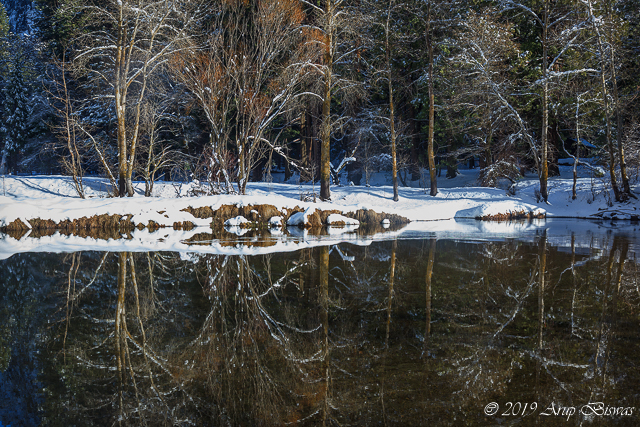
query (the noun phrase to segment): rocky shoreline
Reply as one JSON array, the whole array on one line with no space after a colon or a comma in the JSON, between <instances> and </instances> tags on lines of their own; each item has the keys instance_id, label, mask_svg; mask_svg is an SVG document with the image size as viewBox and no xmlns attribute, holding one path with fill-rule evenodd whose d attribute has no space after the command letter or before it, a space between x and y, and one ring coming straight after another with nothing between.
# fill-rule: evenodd
<instances>
[{"instance_id":1,"label":"rocky shoreline","mask_svg":"<svg viewBox=\"0 0 640 427\"><path fill-rule=\"evenodd\" d=\"M306 228L320 227L329 225L338 226L346 225L344 221L329 221L330 215L340 215L357 221L362 226L377 226L383 222L395 226L410 223L409 219L396 214L388 214L368 209L361 209L351 212L345 212L334 209L305 208L299 207L278 209L276 206L267 204L246 205L242 206L227 204L214 209L209 206L195 207L190 206L181 210L193 216L194 221L185 220L173 222L173 230L189 230L195 227L196 219L211 219L210 226L213 230L223 228L226 222L235 218L241 217L247 220L237 225L242 228L267 228L279 225L284 227L293 215L304 212L304 220L294 225ZM8 233L23 232L31 230L39 235L49 235L57 232L79 235L106 235L129 232L133 230L146 228L153 230L169 226L149 219L148 223L139 222L133 222L133 214L102 214L89 217L83 217L72 220L68 219L57 222L50 219L35 218L23 221L19 217L7 225L0 228L1 232ZM169 217L164 210L156 212L164 216L170 221ZM274 223L273 219L277 219L278 225Z\"/></svg>"}]
</instances>

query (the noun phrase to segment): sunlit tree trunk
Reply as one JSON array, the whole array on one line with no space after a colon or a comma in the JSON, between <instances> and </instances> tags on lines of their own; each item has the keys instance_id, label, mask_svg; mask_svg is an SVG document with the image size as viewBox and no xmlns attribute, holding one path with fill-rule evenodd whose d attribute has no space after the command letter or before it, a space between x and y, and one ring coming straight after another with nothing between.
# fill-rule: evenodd
<instances>
[{"instance_id":1,"label":"sunlit tree trunk","mask_svg":"<svg viewBox=\"0 0 640 427\"><path fill-rule=\"evenodd\" d=\"M579 162L581 151L580 153L581 140L580 133L580 129L579 112L581 104L581 97L582 96L578 95L576 103L576 113L575 117L576 135L576 155L574 159L572 173L573 177L572 192L572 200L575 200L577 197L577 167Z\"/></svg>"},{"instance_id":2,"label":"sunlit tree trunk","mask_svg":"<svg viewBox=\"0 0 640 427\"><path fill-rule=\"evenodd\" d=\"M548 107L549 94L548 71L548 38L549 16L549 0L544 0L544 13L542 33L543 63L542 72L543 70L543 88L542 111L541 148L541 170L539 171L540 189L540 196L544 202L548 202L548 190L547 186L548 178L548 118L549 114Z\"/></svg>"},{"instance_id":3,"label":"sunlit tree trunk","mask_svg":"<svg viewBox=\"0 0 640 427\"><path fill-rule=\"evenodd\" d=\"M115 108L117 127L118 167L118 194L121 198L127 194L127 146L126 113L127 89L126 78L126 38L127 30L124 24L124 6L121 2L118 10L117 33L117 39L114 66L114 86Z\"/></svg>"},{"instance_id":4,"label":"sunlit tree trunk","mask_svg":"<svg viewBox=\"0 0 640 427\"><path fill-rule=\"evenodd\" d=\"M330 192L330 148L331 126L331 92L333 65L334 10L334 5L333 1L326 1L326 15L329 22L326 29L325 40L324 53L323 57L324 61L324 85L322 111L321 146L321 168L320 172L321 188L320 196L321 200L329 201L331 197Z\"/></svg>"},{"instance_id":5,"label":"sunlit tree trunk","mask_svg":"<svg viewBox=\"0 0 640 427\"><path fill-rule=\"evenodd\" d=\"M149 76L148 66L151 52L155 47L157 33L153 31L143 36L139 35L140 21L146 20L139 15L143 12L137 12L134 18L125 16L129 7L135 10L135 7L121 1L118 4L118 13L117 42L115 47L114 70L114 78L113 82L117 128L118 162L118 195L121 197L134 195L132 180L136 151L139 135L142 101L146 95L147 83ZM128 112L132 114L129 135L127 127L127 97L133 81L137 82L139 87L135 106ZM135 45L140 43L139 37L146 37L143 57L138 59L142 61L139 70L131 70L135 55L139 53L140 47ZM168 13L164 17L160 17L161 22L167 17ZM134 21L128 23L127 19Z\"/></svg>"},{"instance_id":6,"label":"sunlit tree trunk","mask_svg":"<svg viewBox=\"0 0 640 427\"><path fill-rule=\"evenodd\" d=\"M394 95L392 73L390 37L391 13L394 2L389 0L385 29L385 60L388 77L389 107L389 116L391 140L392 166L393 201L399 201L398 188L397 164L396 145L397 138L395 126L395 114Z\"/></svg>"},{"instance_id":7,"label":"sunlit tree trunk","mask_svg":"<svg viewBox=\"0 0 640 427\"><path fill-rule=\"evenodd\" d=\"M621 197L615 173L615 168L616 158L612 140L611 129L611 120L609 112L608 92L607 88L606 69L607 65L605 44L601 30L598 25L598 20L593 14L592 3L590 0L588 3L591 24L596 34L598 47L600 79L603 113L605 115L606 127L606 141L607 151L609 155L609 173L611 181L611 185L614 193L615 200L620 201Z\"/></svg>"},{"instance_id":8,"label":"sunlit tree trunk","mask_svg":"<svg viewBox=\"0 0 640 427\"><path fill-rule=\"evenodd\" d=\"M615 53L614 49L611 48L610 62L613 100L616 113L617 127L617 146L618 158L620 166L621 179L623 188L621 198L626 200L629 197L635 197L631 191L629 181L623 145L623 120L619 96L618 89L616 68Z\"/></svg>"},{"instance_id":9,"label":"sunlit tree trunk","mask_svg":"<svg viewBox=\"0 0 640 427\"><path fill-rule=\"evenodd\" d=\"M81 198L85 198L83 179L84 172L82 165L82 156L78 148L76 132L78 128L72 101L67 82L66 56L64 52L61 61L54 59L53 61L60 73L59 81L56 77L52 78L55 89L55 93L49 92L52 98L60 103L62 107L53 106L62 123L58 128L58 137L64 141L69 155L69 160L63 158L63 164L67 172L71 174L76 192Z\"/></svg>"},{"instance_id":10,"label":"sunlit tree trunk","mask_svg":"<svg viewBox=\"0 0 640 427\"><path fill-rule=\"evenodd\" d=\"M300 174L300 181L307 181L308 174L307 169L308 169L307 138L308 128L309 124L307 121L307 113L305 108L301 113L300 118L300 126L301 130L300 141L300 164L301 168L299 172Z\"/></svg>"},{"instance_id":11,"label":"sunlit tree trunk","mask_svg":"<svg viewBox=\"0 0 640 427\"><path fill-rule=\"evenodd\" d=\"M412 140L410 153L411 165L411 181L417 181L421 179L421 173L418 152L420 144L420 137L419 128L420 126L416 118L416 112L414 107L410 103L407 107L410 123L410 131Z\"/></svg>"},{"instance_id":12,"label":"sunlit tree trunk","mask_svg":"<svg viewBox=\"0 0 640 427\"><path fill-rule=\"evenodd\" d=\"M428 147L427 152L430 175L430 195L434 197L437 193L437 183L435 162L434 149L434 115L435 107L434 88L433 81L434 75L433 71L434 61L433 45L431 27L431 3L428 4L426 38L428 54L428 81L429 109Z\"/></svg>"},{"instance_id":13,"label":"sunlit tree trunk","mask_svg":"<svg viewBox=\"0 0 640 427\"><path fill-rule=\"evenodd\" d=\"M606 143L609 156L609 161L608 163L612 189L613 189L615 200L620 201L621 197L615 173L615 167L616 159L611 132L611 121L609 111L608 95L607 93L605 72L604 68L604 64L602 64L602 68L600 73L601 81L603 111L605 115L606 127ZM600 53L604 54L603 48Z\"/></svg>"}]
</instances>

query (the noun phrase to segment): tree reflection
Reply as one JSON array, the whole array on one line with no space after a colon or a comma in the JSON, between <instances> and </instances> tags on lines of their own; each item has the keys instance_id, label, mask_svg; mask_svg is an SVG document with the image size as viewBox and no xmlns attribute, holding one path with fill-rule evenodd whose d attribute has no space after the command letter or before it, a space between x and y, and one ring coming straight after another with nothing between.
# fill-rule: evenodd
<instances>
[{"instance_id":1,"label":"tree reflection","mask_svg":"<svg viewBox=\"0 0 640 427\"><path fill-rule=\"evenodd\" d=\"M280 297L286 282L297 276L304 265L299 263L287 265L284 274L271 272L271 260L267 257L261 258L262 266L258 267L256 260L246 256L226 256L208 255L203 257L205 268L204 290L209 303L209 311L195 339L190 342L183 355L193 366L193 380L203 384L209 404L207 410L214 419L233 420L233 424L252 423L260 419L266 424L279 424L290 415L292 391L304 392L306 385L301 382L305 374L305 366L321 354L308 354L309 337L318 327L308 329L302 322L288 322L293 319L290 312L292 308L286 300L282 300L277 310L270 310L269 302Z\"/></svg>"},{"instance_id":2,"label":"tree reflection","mask_svg":"<svg viewBox=\"0 0 640 427\"><path fill-rule=\"evenodd\" d=\"M425 295L426 299L425 306L425 328L423 350L422 354L424 358L429 356L429 345L431 333L431 325L432 317L431 310L432 296L431 296L433 268L435 259L436 245L436 239L432 237L429 241L429 246L427 258L427 264L425 276Z\"/></svg>"},{"instance_id":3,"label":"tree reflection","mask_svg":"<svg viewBox=\"0 0 640 427\"><path fill-rule=\"evenodd\" d=\"M74 273L81 260L74 257L69 268L63 319L64 333L61 341L53 341L60 344L59 375L65 386L63 394L68 411L61 419L61 423L69 422L111 425L171 425L182 422L189 406L193 407L192 400L175 375L171 355L175 343L163 345L167 324L181 316L172 317L153 309L153 270L149 270L143 283L149 287L145 293L141 291L136 269L142 257L125 252L114 255L104 254L98 264L93 254L86 255L84 262L86 269L80 274ZM163 303L167 306L177 304L184 296L168 297ZM156 264L166 264L166 259L159 256L154 259Z\"/></svg>"}]
</instances>

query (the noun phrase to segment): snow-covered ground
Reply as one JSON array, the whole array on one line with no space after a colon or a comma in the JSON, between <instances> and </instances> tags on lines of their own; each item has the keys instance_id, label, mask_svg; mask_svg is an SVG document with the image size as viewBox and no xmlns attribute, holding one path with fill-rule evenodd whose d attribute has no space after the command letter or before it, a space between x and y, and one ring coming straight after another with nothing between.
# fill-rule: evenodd
<instances>
[{"instance_id":1,"label":"snow-covered ground","mask_svg":"<svg viewBox=\"0 0 640 427\"><path fill-rule=\"evenodd\" d=\"M414 182L412 187L400 187L400 201L392 202L392 187L388 184L389 174L375 174L370 181L388 185L362 186L332 186L332 202L300 201L312 199L314 193L319 193L319 185L295 183L295 178L287 183L266 182L250 183L246 195L188 196L194 185L160 182L155 184L153 197L143 198L144 183L136 183L137 196L130 198L107 198L108 184L103 178L85 177L86 200L76 196L71 178L58 176L6 176L0 185L0 227L20 218L26 224L28 219L38 218L59 221L103 214L132 214L133 223L147 224L151 221L171 227L174 222L190 221L198 227L190 232L162 229L152 234L145 230L134 232L131 241L103 241L58 235L29 240L28 235L18 241L6 235L0 242L0 258L22 251L49 250L54 251L62 245L69 251L85 248L108 250L169 250L186 251L195 249L184 242L210 225L210 219L196 219L182 208L210 206L213 210L222 205L240 205L271 204L280 209L298 207L305 208L334 209L346 212L364 208L408 217L413 223L399 232L389 232L376 237L381 239L432 235L439 238L472 235L478 238L536 233L542 228L549 228L550 221L538 223L479 223L462 219L517 212L546 213L547 217L589 218L610 217L613 212L620 219L640 215L638 199L623 204L614 203L605 179L583 176L578 180L578 198L571 200L571 167L561 166L561 176L549 179L549 204L535 201L539 183L534 175L518 182L512 190L478 187L475 183L478 169L462 169L455 179L440 178L438 182L439 192L435 197L428 196L428 182ZM271 233L276 244L269 251L298 249L300 242L307 242L306 232L291 229L288 234L276 229ZM335 229L331 234L310 240L321 242L358 241L359 237L345 229ZM223 251L210 246L208 250ZM292 237L297 243L291 247ZM232 246L224 251L234 251ZM634 192L640 190L635 184Z\"/></svg>"},{"instance_id":2,"label":"snow-covered ground","mask_svg":"<svg viewBox=\"0 0 640 427\"><path fill-rule=\"evenodd\" d=\"M547 213L547 217L572 217L587 218L608 212L618 212L618 219L640 214L638 199L624 204L615 203L604 178L581 177L578 181L578 196L575 201L571 199L571 167L561 166L561 176L549 180L549 204L536 202L536 194L539 184L535 175L521 180L514 186L515 194L504 189L479 187L475 183L479 169L461 169L457 178L449 179L443 177L438 180L439 193L434 197L428 196L428 179L424 188L413 182L411 187L400 187L400 201L392 202L392 189L391 185L359 186L332 186L332 203L301 202L302 197L310 198L319 192L319 185L308 184L264 182L250 183L246 195L229 195L188 197L194 185L158 182L154 186L154 197L143 198L144 184L140 182L135 184L137 195L133 198L107 198L108 182L101 178L90 177L85 179L87 198L83 200L76 195L70 178L58 176L6 176L3 180L0 195L0 226L6 225L18 218L25 220L34 218L49 219L57 221L101 214L133 214L132 222L146 224L151 220L164 225L171 225L175 222L189 220L197 225L208 226L209 220L198 220L180 210L189 206L196 207L210 206L214 209L224 204L271 204L279 208L312 207L341 210L347 212L363 208L391 214L395 213L416 221L442 220L456 218L466 218L515 212ZM372 181L380 183L391 177L383 173L374 175ZM636 185L634 191L640 190Z\"/></svg>"}]
</instances>

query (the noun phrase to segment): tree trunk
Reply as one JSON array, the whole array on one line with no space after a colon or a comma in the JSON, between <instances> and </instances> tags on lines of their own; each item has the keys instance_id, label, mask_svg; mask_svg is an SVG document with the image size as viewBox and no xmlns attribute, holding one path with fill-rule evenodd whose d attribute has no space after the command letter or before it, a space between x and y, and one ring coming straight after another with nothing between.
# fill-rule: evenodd
<instances>
[{"instance_id":1,"label":"tree trunk","mask_svg":"<svg viewBox=\"0 0 640 427\"><path fill-rule=\"evenodd\" d=\"M434 116L435 104L433 82L433 67L434 61L432 41L432 35L430 31L431 5L429 2L427 20L427 34L428 62L429 60L428 68L429 80L428 84L429 98L429 120L428 143L428 150L427 150L430 175L430 196L437 196L437 183L434 150Z\"/></svg>"},{"instance_id":2,"label":"tree trunk","mask_svg":"<svg viewBox=\"0 0 640 427\"><path fill-rule=\"evenodd\" d=\"M118 154L118 197L125 197L127 193L127 172L126 149L126 131L124 114L117 114L117 132ZM118 105L119 96L116 94L116 105Z\"/></svg>"},{"instance_id":3,"label":"tree trunk","mask_svg":"<svg viewBox=\"0 0 640 427\"><path fill-rule=\"evenodd\" d=\"M434 96L432 88L432 84L430 80L429 85L429 98L430 102L429 111L429 122L428 145L428 151L427 149L430 177L430 195L434 197L437 193L437 182L435 161L434 150ZM431 63L430 66L431 69Z\"/></svg>"},{"instance_id":4,"label":"tree trunk","mask_svg":"<svg viewBox=\"0 0 640 427\"><path fill-rule=\"evenodd\" d=\"M606 122L606 138L607 150L610 158L609 161L609 169L611 184L614 194L615 200L620 202L621 197L615 173L615 153L612 141L611 130L611 122L609 112L609 106L607 96L605 72L603 62L601 72L601 81L603 101L603 106Z\"/></svg>"},{"instance_id":5,"label":"tree trunk","mask_svg":"<svg viewBox=\"0 0 640 427\"><path fill-rule=\"evenodd\" d=\"M410 126L412 138L412 142L410 154L411 160L411 181L417 181L421 178L418 151L420 143L420 127L416 119L415 109L412 105L408 105L408 113L410 117Z\"/></svg>"},{"instance_id":6,"label":"tree trunk","mask_svg":"<svg viewBox=\"0 0 640 427\"><path fill-rule=\"evenodd\" d=\"M238 178L237 182L239 195L245 194L246 187L248 178L247 171L248 170L246 162L248 161L246 149L247 145L245 141L238 142Z\"/></svg>"},{"instance_id":7,"label":"tree trunk","mask_svg":"<svg viewBox=\"0 0 640 427\"><path fill-rule=\"evenodd\" d=\"M290 163L289 161L285 159L286 160L284 165L285 167L284 182L289 181L289 180L292 176L292 172Z\"/></svg>"},{"instance_id":8,"label":"tree trunk","mask_svg":"<svg viewBox=\"0 0 640 427\"><path fill-rule=\"evenodd\" d=\"M300 164L301 168L299 172L300 174L300 181L307 181L309 174L307 168L309 167L307 150L308 152L308 128L309 124L306 119L307 115L306 110L301 113L301 120L300 155Z\"/></svg>"},{"instance_id":9,"label":"tree trunk","mask_svg":"<svg viewBox=\"0 0 640 427\"><path fill-rule=\"evenodd\" d=\"M549 23L548 17L549 13L549 7L548 0L545 0L544 7L544 18L542 39L543 49L543 82L542 118L541 141L541 167L539 172L540 188L540 196L546 204L548 201L548 190L547 186L548 176L548 162L547 158L548 154L548 100L549 96L548 81L548 45L547 34Z\"/></svg>"},{"instance_id":10,"label":"tree trunk","mask_svg":"<svg viewBox=\"0 0 640 427\"><path fill-rule=\"evenodd\" d=\"M323 102L323 116L321 138L321 145L320 172L321 190L320 197L322 201L327 201L331 199L330 190L330 126L330 113L331 91L330 87L331 83L331 77L329 72L325 72L325 89L324 93L325 99Z\"/></svg>"},{"instance_id":11,"label":"tree trunk","mask_svg":"<svg viewBox=\"0 0 640 427\"><path fill-rule=\"evenodd\" d=\"M624 153L623 142L623 121L618 91L616 70L615 55L612 48L610 62L612 81L614 107L616 112L617 128L617 144L618 158L620 166L621 178L623 187L623 191L621 197L624 201L630 197L635 197L631 192Z\"/></svg>"},{"instance_id":12,"label":"tree trunk","mask_svg":"<svg viewBox=\"0 0 640 427\"><path fill-rule=\"evenodd\" d=\"M484 166L481 165L481 167L487 167L491 166L493 162L492 149L492 142L494 129L492 125L490 123L490 127L489 134L487 137L484 152L483 158L484 160Z\"/></svg>"},{"instance_id":13,"label":"tree trunk","mask_svg":"<svg viewBox=\"0 0 640 427\"><path fill-rule=\"evenodd\" d=\"M330 20L328 25L325 43L324 63L325 67L324 76L324 93L322 109L321 152L321 167L320 174L321 186L320 199L324 201L329 201L331 197L330 192L330 182L331 178L330 171L330 147L331 125L330 117L331 91L332 76L333 54L333 24L334 14L332 1L327 1L327 15Z\"/></svg>"},{"instance_id":14,"label":"tree trunk","mask_svg":"<svg viewBox=\"0 0 640 427\"><path fill-rule=\"evenodd\" d=\"M572 192L572 200L575 200L577 197L577 168L581 152L580 151L580 136L579 129L578 114L576 114L576 154L574 160L572 172L573 177Z\"/></svg>"},{"instance_id":15,"label":"tree trunk","mask_svg":"<svg viewBox=\"0 0 640 427\"><path fill-rule=\"evenodd\" d=\"M0 163L0 174L5 175L7 171L7 156L8 152L6 144L2 151L2 157Z\"/></svg>"},{"instance_id":16,"label":"tree trunk","mask_svg":"<svg viewBox=\"0 0 640 427\"><path fill-rule=\"evenodd\" d=\"M605 73L606 67L605 58L606 54L604 44L602 40L602 35L596 25L592 14L592 24L597 35L598 49L600 56L600 72L603 106L606 124L606 138L607 150L610 158L609 161L609 172L614 196L616 201L620 201L620 192L617 184L617 180L615 174L615 154L611 137L611 127L608 102L606 80Z\"/></svg>"},{"instance_id":17,"label":"tree trunk","mask_svg":"<svg viewBox=\"0 0 640 427\"><path fill-rule=\"evenodd\" d=\"M125 197L127 190L127 167L126 116L126 64L125 57L126 53L125 44L126 31L124 23L124 14L123 5L121 4L119 10L117 47L114 68L115 73L114 90L117 127L118 165L118 197Z\"/></svg>"},{"instance_id":18,"label":"tree trunk","mask_svg":"<svg viewBox=\"0 0 640 427\"><path fill-rule=\"evenodd\" d=\"M391 138L392 164L393 201L397 202L399 200L398 187L397 162L396 149L396 141L397 139L395 129L395 117L393 93L392 71L391 66L389 37L392 2L389 2L389 5L385 30L385 47L386 65L388 76L389 106L390 110L389 114Z\"/></svg>"}]
</instances>

